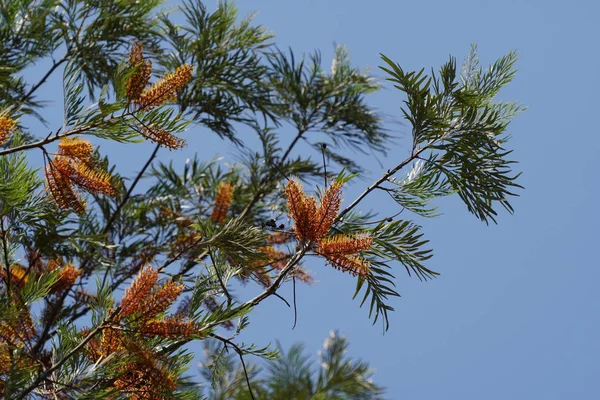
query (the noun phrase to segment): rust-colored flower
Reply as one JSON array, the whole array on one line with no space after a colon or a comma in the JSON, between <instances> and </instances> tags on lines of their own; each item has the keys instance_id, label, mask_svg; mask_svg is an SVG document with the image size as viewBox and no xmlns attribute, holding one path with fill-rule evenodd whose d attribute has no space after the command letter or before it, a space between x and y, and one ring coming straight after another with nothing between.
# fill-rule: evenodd
<instances>
[{"instance_id":1,"label":"rust-colored flower","mask_svg":"<svg viewBox=\"0 0 600 400\"><path fill-rule=\"evenodd\" d=\"M150 79L152 71L152 60L143 58L143 45L139 42L134 42L130 50L129 59L129 63L131 67L137 67L137 69L127 82L126 87L126 96L128 100L133 101L138 100L148 83Z\"/></svg>"},{"instance_id":2,"label":"rust-colored flower","mask_svg":"<svg viewBox=\"0 0 600 400\"><path fill-rule=\"evenodd\" d=\"M143 318L150 319L155 317L159 314L164 312L173 304L184 288L182 284L169 280L161 287L156 290L148 299L145 305L145 309L143 313Z\"/></svg>"},{"instance_id":3,"label":"rust-colored flower","mask_svg":"<svg viewBox=\"0 0 600 400\"><path fill-rule=\"evenodd\" d=\"M16 125L15 121L9 117L5 115L1 115L3 116L0 116L0 145L8 140L10 134L13 130Z\"/></svg>"},{"instance_id":4,"label":"rust-colored flower","mask_svg":"<svg viewBox=\"0 0 600 400\"><path fill-rule=\"evenodd\" d=\"M275 245L284 244L288 243L294 239L294 235L290 233L286 232L273 232L267 239L267 243L271 245Z\"/></svg>"},{"instance_id":5,"label":"rust-colored flower","mask_svg":"<svg viewBox=\"0 0 600 400\"><path fill-rule=\"evenodd\" d=\"M47 187L52 195L57 206L62 209L72 209L78 214L83 214L85 211L86 203L84 198L74 190L68 178L64 176L58 171L53 162L49 162L45 169L45 172Z\"/></svg>"},{"instance_id":6,"label":"rust-colored flower","mask_svg":"<svg viewBox=\"0 0 600 400\"><path fill-rule=\"evenodd\" d=\"M158 273L153 267L145 267L134 280L131 285L126 291L123 298L119 317L124 318L137 313L140 319L146 321L154 318L159 314L167 310L177 298L183 289L183 285L169 280L161 286L157 286L158 277Z\"/></svg>"},{"instance_id":7,"label":"rust-colored flower","mask_svg":"<svg viewBox=\"0 0 600 400\"><path fill-rule=\"evenodd\" d=\"M228 211L232 201L234 188L232 184L225 182L220 182L218 188L217 193L215 197L214 207L211 216L212 221L216 223L222 223L226 219Z\"/></svg>"},{"instance_id":8,"label":"rust-colored flower","mask_svg":"<svg viewBox=\"0 0 600 400\"><path fill-rule=\"evenodd\" d=\"M138 105L140 110L147 111L157 106L174 101L177 93L192 79L193 67L187 64L184 64L176 69L174 72L166 74L162 79L155 83L148 89L144 90L139 97L135 101Z\"/></svg>"},{"instance_id":9,"label":"rust-colored flower","mask_svg":"<svg viewBox=\"0 0 600 400\"><path fill-rule=\"evenodd\" d=\"M68 137L61 139L58 145L58 154L64 156L78 159L82 162L86 163L89 162L93 152L93 147L90 142L83 140L78 137Z\"/></svg>"},{"instance_id":10,"label":"rust-colored flower","mask_svg":"<svg viewBox=\"0 0 600 400\"><path fill-rule=\"evenodd\" d=\"M322 197L319 207L317 208L316 201L313 196L307 197L299 183L295 180L291 179L286 186L285 193L287 198L290 217L295 221L294 231L299 239L306 242L313 243L317 242L327 234L336 218L341 204L341 184L335 181L326 191Z\"/></svg>"},{"instance_id":11,"label":"rust-colored flower","mask_svg":"<svg viewBox=\"0 0 600 400\"><path fill-rule=\"evenodd\" d=\"M364 259L358 256L354 255L333 255L326 258L330 265L337 269L342 270L340 271L348 272L353 275L365 276L369 273L370 269L370 263Z\"/></svg>"},{"instance_id":12,"label":"rust-colored flower","mask_svg":"<svg viewBox=\"0 0 600 400\"><path fill-rule=\"evenodd\" d=\"M323 239L319 243L316 250L317 253L325 257L333 267L350 273L354 275L364 276L369 273L370 266L369 262L356 255L361 252L369 249L374 239L367 235L350 236L346 235L335 235Z\"/></svg>"},{"instance_id":13,"label":"rust-colored flower","mask_svg":"<svg viewBox=\"0 0 600 400\"><path fill-rule=\"evenodd\" d=\"M58 280L52 285L51 290L52 293L57 293L71 288L81 274L83 272L72 264L68 264L60 269L58 275Z\"/></svg>"},{"instance_id":14,"label":"rust-colored flower","mask_svg":"<svg viewBox=\"0 0 600 400\"><path fill-rule=\"evenodd\" d=\"M139 129L139 133L144 137L167 148L171 150L184 148L187 144L185 139L179 137L172 134L166 130L162 128L141 126Z\"/></svg>"},{"instance_id":15,"label":"rust-colored flower","mask_svg":"<svg viewBox=\"0 0 600 400\"><path fill-rule=\"evenodd\" d=\"M107 173L103 171L91 168L89 164L80 162L75 158L70 158L57 155L53 163L57 170L72 183L82 189L91 193L102 194L113 197L119 193L111 182L111 176Z\"/></svg>"},{"instance_id":16,"label":"rust-colored flower","mask_svg":"<svg viewBox=\"0 0 600 400\"><path fill-rule=\"evenodd\" d=\"M140 332L145 335L158 336L165 338L188 338L197 331L197 326L191 321L187 320L183 320L177 317L169 317L164 319L151 320L144 323L140 329Z\"/></svg>"},{"instance_id":17,"label":"rust-colored flower","mask_svg":"<svg viewBox=\"0 0 600 400\"><path fill-rule=\"evenodd\" d=\"M369 249L373 241L373 238L367 235L363 235L351 236L342 234L338 234L322 239L318 244L316 252L326 257L340 255L349 255L356 254Z\"/></svg>"},{"instance_id":18,"label":"rust-colored flower","mask_svg":"<svg viewBox=\"0 0 600 400\"><path fill-rule=\"evenodd\" d=\"M47 186L58 207L64 209L71 209L80 214L85 213L85 202L75 190L74 185L91 193L108 195L115 197L119 191L111 184L111 176L98 168L97 162L92 157L92 147L89 142L76 138L62 138L58 146L58 153L53 160L48 160L45 171Z\"/></svg>"},{"instance_id":19,"label":"rust-colored flower","mask_svg":"<svg viewBox=\"0 0 600 400\"><path fill-rule=\"evenodd\" d=\"M124 318L136 313L143 311L144 306L143 302L148 298L158 280L158 272L149 266L142 269L138 275L133 281L128 289L126 290L122 300L120 316Z\"/></svg>"}]
</instances>

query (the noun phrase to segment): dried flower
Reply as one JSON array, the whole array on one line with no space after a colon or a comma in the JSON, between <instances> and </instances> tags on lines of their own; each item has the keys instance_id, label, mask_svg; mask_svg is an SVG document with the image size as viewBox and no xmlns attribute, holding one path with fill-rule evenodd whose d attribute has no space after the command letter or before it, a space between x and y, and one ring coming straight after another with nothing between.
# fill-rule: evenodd
<instances>
[{"instance_id":1,"label":"dried flower","mask_svg":"<svg viewBox=\"0 0 600 400\"><path fill-rule=\"evenodd\" d=\"M168 132L167 130L155 127L151 127L141 126L138 132L147 139L151 140L152 142L157 143L171 150L184 148L187 144L185 140Z\"/></svg>"},{"instance_id":2,"label":"dried flower","mask_svg":"<svg viewBox=\"0 0 600 400\"><path fill-rule=\"evenodd\" d=\"M225 182L220 182L218 188L217 193L215 197L214 207L211 216L212 221L216 223L221 223L226 220L227 213L231 204L233 196L234 187L232 184Z\"/></svg>"},{"instance_id":3,"label":"dried flower","mask_svg":"<svg viewBox=\"0 0 600 400\"><path fill-rule=\"evenodd\" d=\"M10 134L16 125L15 121L9 117L5 115L1 115L3 116L0 116L0 144L1 144L7 141Z\"/></svg>"},{"instance_id":4,"label":"dried flower","mask_svg":"<svg viewBox=\"0 0 600 400\"><path fill-rule=\"evenodd\" d=\"M140 110L147 111L157 106L173 101L176 94L178 92L192 79L193 67L187 64L184 64L176 69L174 72L166 74L162 79L155 83L150 88L143 91L139 97L135 101L138 105Z\"/></svg>"},{"instance_id":5,"label":"dried flower","mask_svg":"<svg viewBox=\"0 0 600 400\"><path fill-rule=\"evenodd\" d=\"M134 42L131 48L129 58L129 63L131 67L138 67L134 74L130 77L126 85L126 96L128 100L133 101L138 100L150 79L152 71L152 61L143 57L143 45L139 42Z\"/></svg>"},{"instance_id":6,"label":"dried flower","mask_svg":"<svg viewBox=\"0 0 600 400\"><path fill-rule=\"evenodd\" d=\"M273 232L267 239L267 243L271 245L275 245L284 244L289 242L294 239L294 235L290 233L286 232Z\"/></svg>"}]
</instances>

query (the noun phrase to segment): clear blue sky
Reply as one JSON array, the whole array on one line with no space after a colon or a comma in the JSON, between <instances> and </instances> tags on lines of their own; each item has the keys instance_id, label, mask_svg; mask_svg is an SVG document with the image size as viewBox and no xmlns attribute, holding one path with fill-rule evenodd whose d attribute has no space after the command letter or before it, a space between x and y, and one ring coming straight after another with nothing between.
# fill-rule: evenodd
<instances>
[{"instance_id":1,"label":"clear blue sky","mask_svg":"<svg viewBox=\"0 0 600 400\"><path fill-rule=\"evenodd\" d=\"M515 216L501 214L498 226L487 226L470 215L457 198L441 202L443 216L433 220L420 220L436 254L428 265L442 276L425 284L407 277L402 266L396 268L398 289L403 297L393 300L390 331L383 335L379 325L372 326L357 301L351 300L355 283L351 276L326 268L314 258L305 265L316 274L319 284L298 287L299 322L292 331L293 314L279 299L268 299L255 310L250 327L242 336L243 341L264 344L278 339L286 347L301 340L315 354L330 330L338 329L351 343L351 354L369 362L377 369L373 380L387 387L390 399L600 399L599 367L600 345L600 317L597 285L600 280L600 262L592 250L597 245L600 216L597 205L600 194L596 172L600 161L600 136L594 117L600 105L597 93L600 88L600 53L598 49L600 5L593 1L393 1L314 0L310 1L259 0L239 3L243 14L259 11L256 21L273 30L280 48L292 47L297 54L320 49L327 64L331 58L334 42L346 45L355 65L370 67L379 78L380 52L411 70L439 66L451 54L463 59L473 42L478 44L481 61L485 65L514 49L520 53L516 80L500 94L503 100L519 100L530 108L509 127L518 168L524 172L520 182L526 189L514 200ZM219 154L230 160L234 150L208 131L196 130L188 135L189 148L179 153L163 151L160 157L182 163L196 151L204 158ZM153 146L143 145L104 146L102 150L125 169L137 170ZM401 94L388 86L370 99L372 105L393 118L400 119ZM400 139L383 163L387 169L407 156L409 127L396 124L388 126ZM383 212L395 209L395 205L373 197L363 204L363 210L376 208ZM368 181L356 181L345 196L347 205ZM372 167L371 179L382 172L376 162L364 157L360 159ZM237 292L242 297L254 295L259 289L252 286ZM281 293L290 298L288 287Z\"/></svg>"}]
</instances>

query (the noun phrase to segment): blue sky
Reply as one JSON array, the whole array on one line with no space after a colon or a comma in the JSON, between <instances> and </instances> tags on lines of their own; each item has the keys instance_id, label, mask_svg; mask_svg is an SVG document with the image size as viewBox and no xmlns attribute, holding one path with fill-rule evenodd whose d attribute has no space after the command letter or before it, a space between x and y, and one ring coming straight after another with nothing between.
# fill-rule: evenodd
<instances>
[{"instance_id":1,"label":"blue sky","mask_svg":"<svg viewBox=\"0 0 600 400\"><path fill-rule=\"evenodd\" d=\"M600 278L598 257L591 251L597 243L599 191L596 172L600 161L600 136L593 116L600 105L598 99L600 61L597 40L600 35L597 19L600 8L594 1L463 1L364 1L338 0L302 1L258 0L239 3L243 15L258 10L256 21L274 31L279 48L292 47L297 55L320 49L325 63L331 59L334 42L347 46L354 64L369 68L381 79L379 52L385 54L408 70L437 67L454 54L460 62L476 42L482 63L486 65L513 49L521 54L514 82L499 95L502 100L518 100L530 108L508 127L513 136L512 145L525 188L514 201L515 215L500 214L498 226L487 226L469 214L457 198L440 202L444 215L434 220L420 220L436 254L428 265L442 276L425 284L407 276L400 265L396 270L398 290L403 296L392 301L391 328L384 336L379 325L372 326L364 309L351 299L355 283L352 277L326 267L314 259L305 263L320 282L312 286L298 285L299 325L292 331L293 314L279 299L268 299L256 309L242 341L264 344L278 340L286 347L300 341L315 355L330 331L337 329L351 341L351 355L368 361L377 370L373 380L387 387L390 399L595 399L599 397L600 319L596 287ZM204 158L220 155L231 160L234 148L201 128L188 134L189 147L180 153L162 151L160 158L182 163L196 151ZM372 158L360 156L360 161L372 167L370 180L407 157L410 131L406 124L388 125L398 139L380 168ZM151 144L102 147L116 163L135 172L152 150ZM395 120L400 118L401 93L387 85L370 99L372 105ZM397 206L374 196L361 205L363 210L375 209L391 214ZM346 205L368 184L369 179L355 182L346 192ZM258 289L249 287L237 292L243 298L255 295ZM55 83L50 82L42 97L53 98ZM281 292L290 298L289 287Z\"/></svg>"}]
</instances>

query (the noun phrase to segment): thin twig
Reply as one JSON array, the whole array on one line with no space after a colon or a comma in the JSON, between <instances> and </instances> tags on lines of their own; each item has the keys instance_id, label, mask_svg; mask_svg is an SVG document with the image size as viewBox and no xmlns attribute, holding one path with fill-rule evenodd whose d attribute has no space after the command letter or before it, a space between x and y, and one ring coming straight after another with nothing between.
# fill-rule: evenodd
<instances>
[{"instance_id":1,"label":"thin twig","mask_svg":"<svg viewBox=\"0 0 600 400\"><path fill-rule=\"evenodd\" d=\"M255 399L254 395L252 391L251 385L247 370L246 365L243 358L243 352L241 348L236 344L232 341L217 334L212 333L209 336L221 341L226 344L231 345L239 356L240 358L246 381L250 395L253 400Z\"/></svg>"}]
</instances>

